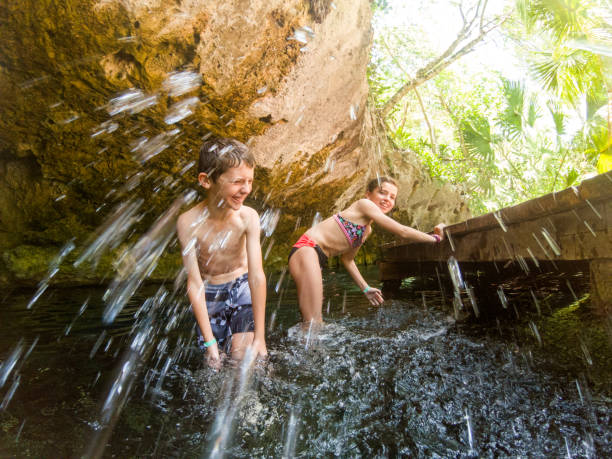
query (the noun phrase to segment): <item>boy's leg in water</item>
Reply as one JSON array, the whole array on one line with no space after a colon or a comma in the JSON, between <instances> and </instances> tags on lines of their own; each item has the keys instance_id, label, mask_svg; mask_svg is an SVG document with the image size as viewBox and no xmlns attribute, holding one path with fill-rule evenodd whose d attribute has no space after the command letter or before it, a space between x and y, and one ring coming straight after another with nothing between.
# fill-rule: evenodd
<instances>
[{"instance_id":1,"label":"boy's leg in water","mask_svg":"<svg viewBox=\"0 0 612 459\"><path fill-rule=\"evenodd\" d=\"M317 253L315 249L311 247L301 247L292 255L289 261L289 270L296 284L298 293L298 300L302 318L305 324L309 324L311 320L318 323L322 323L322 314L323 292L322 274Z\"/></svg>"},{"instance_id":2,"label":"boy's leg in water","mask_svg":"<svg viewBox=\"0 0 612 459\"><path fill-rule=\"evenodd\" d=\"M245 332L243 333L237 333L232 335L231 342L231 355L232 359L239 361L243 359L245 353L247 348L251 345L254 339L254 332Z\"/></svg>"}]
</instances>

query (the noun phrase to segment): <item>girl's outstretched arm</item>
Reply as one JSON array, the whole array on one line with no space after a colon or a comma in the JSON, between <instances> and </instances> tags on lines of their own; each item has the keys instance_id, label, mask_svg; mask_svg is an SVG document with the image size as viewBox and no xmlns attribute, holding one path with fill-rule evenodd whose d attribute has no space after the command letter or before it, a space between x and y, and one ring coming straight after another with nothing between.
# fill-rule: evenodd
<instances>
[{"instance_id":1,"label":"girl's outstretched arm","mask_svg":"<svg viewBox=\"0 0 612 459\"><path fill-rule=\"evenodd\" d=\"M366 217L371 219L382 228L405 239L417 242L427 242L434 243L444 239L443 224L437 225L434 234L438 234L438 238L430 234L425 233L413 228L403 225L389 217L385 215L375 203L368 199L360 199L357 203L357 207Z\"/></svg>"}]
</instances>

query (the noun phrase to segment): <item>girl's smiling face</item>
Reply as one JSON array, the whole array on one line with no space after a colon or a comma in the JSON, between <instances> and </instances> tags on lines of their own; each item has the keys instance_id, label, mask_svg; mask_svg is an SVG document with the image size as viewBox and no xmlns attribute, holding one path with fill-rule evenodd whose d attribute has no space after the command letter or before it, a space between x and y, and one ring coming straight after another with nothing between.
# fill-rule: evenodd
<instances>
[{"instance_id":1,"label":"girl's smiling face","mask_svg":"<svg viewBox=\"0 0 612 459\"><path fill-rule=\"evenodd\" d=\"M371 200L373 202L380 208L382 212L386 214L392 210L395 204L396 197L398 192L398 187L388 182L384 182L379 186L375 190L366 192L366 198Z\"/></svg>"}]
</instances>

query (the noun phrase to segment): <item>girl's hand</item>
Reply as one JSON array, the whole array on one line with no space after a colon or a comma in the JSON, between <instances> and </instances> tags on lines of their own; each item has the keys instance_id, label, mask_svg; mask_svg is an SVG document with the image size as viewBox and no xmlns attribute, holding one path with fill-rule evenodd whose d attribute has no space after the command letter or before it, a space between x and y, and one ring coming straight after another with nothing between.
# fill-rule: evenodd
<instances>
[{"instance_id":1,"label":"girl's hand","mask_svg":"<svg viewBox=\"0 0 612 459\"><path fill-rule=\"evenodd\" d=\"M256 353L256 357L260 357L265 358L268 354L266 345L265 340L255 339L252 344L254 352Z\"/></svg>"},{"instance_id":2,"label":"girl's hand","mask_svg":"<svg viewBox=\"0 0 612 459\"><path fill-rule=\"evenodd\" d=\"M447 225L443 224L445 223L441 223L437 225L434 228L433 232L440 237L440 240L444 240L445 238L445 234L444 229Z\"/></svg>"},{"instance_id":3,"label":"girl's hand","mask_svg":"<svg viewBox=\"0 0 612 459\"><path fill-rule=\"evenodd\" d=\"M212 368L218 370L221 368L221 361L220 357L217 342L209 346L206 350L206 360L208 365Z\"/></svg>"},{"instance_id":4,"label":"girl's hand","mask_svg":"<svg viewBox=\"0 0 612 459\"><path fill-rule=\"evenodd\" d=\"M384 301L381 290L374 288L370 287L366 293L365 291L365 294L370 303L374 306L378 306L382 305Z\"/></svg>"}]
</instances>

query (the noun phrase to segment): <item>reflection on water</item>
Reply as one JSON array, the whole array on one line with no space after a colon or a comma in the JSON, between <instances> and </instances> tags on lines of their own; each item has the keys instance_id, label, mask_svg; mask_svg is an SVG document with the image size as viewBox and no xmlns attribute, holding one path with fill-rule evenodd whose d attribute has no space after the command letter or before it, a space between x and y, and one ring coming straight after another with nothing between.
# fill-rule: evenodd
<instances>
[{"instance_id":1,"label":"reflection on water","mask_svg":"<svg viewBox=\"0 0 612 459\"><path fill-rule=\"evenodd\" d=\"M0 355L5 363L18 345L20 357L0 391L3 399L18 372L20 382L11 400L0 414L0 456L64 457L103 452L105 456L206 457L378 456L451 457L603 457L611 454L610 407L605 388L594 392L589 374L602 354L586 340L580 341L590 352L591 365L584 359L565 360L546 351L554 314L543 308L544 318L523 312L526 326L509 322L513 312L501 321L455 324L451 298L445 306L438 291L408 291L406 299L389 299L381 309L371 307L345 274L328 273L326 287L327 327L306 334L299 328L295 291L288 278L280 273L270 276L268 318L275 316L268 336L269 362L247 362L237 369L228 362L219 373L206 368L192 340L193 320L171 301L171 295L161 295L169 305L159 309L148 308L149 328L160 327L126 368L139 326L146 321L132 317L146 300L162 290L153 285L129 302L111 325L102 325L103 289L52 290L33 310L25 309L32 293L7 297L0 309ZM104 419L104 407L124 367L134 378L127 402L112 423ZM516 303L507 288L503 289L506 302ZM367 278L375 285L376 271L369 271ZM101 441L102 451L95 452L94 441ZM115 427L105 437L103 426ZM531 304L530 292L526 292L525 304ZM27 359L22 358L37 340ZM538 339L532 333L537 321Z\"/></svg>"}]
</instances>

